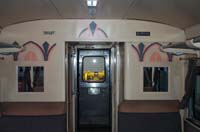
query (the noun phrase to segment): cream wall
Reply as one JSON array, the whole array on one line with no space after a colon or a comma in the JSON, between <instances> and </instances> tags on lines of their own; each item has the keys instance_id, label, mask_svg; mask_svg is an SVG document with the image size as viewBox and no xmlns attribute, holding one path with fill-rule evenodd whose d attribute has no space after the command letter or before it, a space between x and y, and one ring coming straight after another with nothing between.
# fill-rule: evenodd
<instances>
[{"instance_id":1,"label":"cream wall","mask_svg":"<svg viewBox=\"0 0 200 132\"><path fill-rule=\"evenodd\" d=\"M170 92L166 94L153 94L151 93L145 94L141 92L141 67L147 63L141 63L136 60L137 55L133 55L131 51L130 43L143 42L147 43L150 42L179 42L185 40L185 35L183 30L165 25L149 22L129 20L43 20L41 21L37 21L22 23L10 26L3 29L0 35L0 41L12 43L16 40L19 44L23 44L29 41L33 41L39 44L43 44L46 40L50 44L56 43L56 47L52 51L49 61L34 61L36 62L28 61L13 61L11 57L6 58L6 60L0 62L0 87L0 97L1 101L9 102L13 101L65 101L65 41L115 41L126 42L125 51L125 70L125 99L174 99L180 97L181 91L182 78L180 78L182 71L182 64L178 62L170 63L163 63L160 65L166 65L170 66L170 74L171 76L175 75L175 77L178 83L174 83L174 79L171 79L170 86ZM17 93L17 80L16 67L22 65L35 65L44 66L45 70L44 91L43 93ZM96 21L95 22L99 28L103 29L108 36L107 38L101 35L95 34L92 37L91 33L88 33L84 36L79 37L80 32L85 28L89 27L89 25L92 21ZM151 37L136 37L136 31L151 31ZM45 35L44 31L52 31L55 33L50 35ZM137 76L133 76L136 72ZM134 57L133 60L129 58ZM130 71L126 69L131 69Z\"/></svg>"},{"instance_id":2,"label":"cream wall","mask_svg":"<svg viewBox=\"0 0 200 132\"><path fill-rule=\"evenodd\" d=\"M57 44L55 49L52 50L52 54L47 62L43 61L35 61L37 62L31 61L15 61L17 62L12 61L11 57L10 60L0 64L1 70L1 82L3 86L1 88L3 92L1 93L2 101L31 101L64 101L65 99L65 93L64 86L65 88L64 76L65 78L64 69L65 71L64 64L64 46L61 44ZM26 93L18 93L17 78L17 73L16 71L18 66L44 66L44 92Z\"/></svg>"},{"instance_id":3,"label":"cream wall","mask_svg":"<svg viewBox=\"0 0 200 132\"><path fill-rule=\"evenodd\" d=\"M166 100L179 99L183 96L184 90L183 88L184 84L184 68L185 66L184 61L180 61L178 57L173 57L173 61L171 62L166 59L168 59L166 54L159 51L156 46L151 48L147 51L143 61L141 62L140 62L137 54L131 45L133 44L137 47L138 42L132 42L126 44L125 49L125 89L124 94L125 92L125 99L130 100ZM168 92L143 92L143 67L168 67L168 71L169 75L168 76L169 80L168 81ZM162 58L162 62L150 62L150 57L155 51L160 52ZM145 46L147 46L153 43L154 42L147 42L146 41ZM168 43L161 42L159 43L163 45L167 44Z\"/></svg>"},{"instance_id":4,"label":"cream wall","mask_svg":"<svg viewBox=\"0 0 200 132\"><path fill-rule=\"evenodd\" d=\"M200 24L199 24L186 28L185 32L186 36L187 39L191 39L195 37L199 37L200 35Z\"/></svg>"}]
</instances>

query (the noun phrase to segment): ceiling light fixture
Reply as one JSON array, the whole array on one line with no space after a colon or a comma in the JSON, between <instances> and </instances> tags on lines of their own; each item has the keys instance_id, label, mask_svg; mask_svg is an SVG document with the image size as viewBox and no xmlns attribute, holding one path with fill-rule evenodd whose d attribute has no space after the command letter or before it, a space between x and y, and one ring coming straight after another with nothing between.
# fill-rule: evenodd
<instances>
[{"instance_id":1,"label":"ceiling light fixture","mask_svg":"<svg viewBox=\"0 0 200 132\"><path fill-rule=\"evenodd\" d=\"M97 0L87 0L87 6L90 7L96 7L98 2Z\"/></svg>"}]
</instances>

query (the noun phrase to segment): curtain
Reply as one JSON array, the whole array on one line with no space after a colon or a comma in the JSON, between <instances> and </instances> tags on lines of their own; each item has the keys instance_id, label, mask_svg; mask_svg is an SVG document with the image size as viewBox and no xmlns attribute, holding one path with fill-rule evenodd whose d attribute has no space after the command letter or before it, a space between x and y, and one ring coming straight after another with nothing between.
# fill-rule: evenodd
<instances>
[{"instance_id":1,"label":"curtain","mask_svg":"<svg viewBox=\"0 0 200 132\"><path fill-rule=\"evenodd\" d=\"M153 87L153 91L160 91L160 71L158 67L156 67L155 69L154 67L153 80L154 83Z\"/></svg>"},{"instance_id":2,"label":"curtain","mask_svg":"<svg viewBox=\"0 0 200 132\"><path fill-rule=\"evenodd\" d=\"M31 82L31 77L30 73L31 67L25 67L24 76L24 87L26 92L31 92L32 91Z\"/></svg>"},{"instance_id":3,"label":"curtain","mask_svg":"<svg viewBox=\"0 0 200 132\"><path fill-rule=\"evenodd\" d=\"M41 70L40 72L40 67L35 67L33 68L34 72L33 83L33 87L35 87L39 86L39 78L40 74Z\"/></svg>"},{"instance_id":4,"label":"curtain","mask_svg":"<svg viewBox=\"0 0 200 132\"><path fill-rule=\"evenodd\" d=\"M152 68L149 68L145 67L144 70L144 85L145 83L144 87L152 87Z\"/></svg>"}]
</instances>

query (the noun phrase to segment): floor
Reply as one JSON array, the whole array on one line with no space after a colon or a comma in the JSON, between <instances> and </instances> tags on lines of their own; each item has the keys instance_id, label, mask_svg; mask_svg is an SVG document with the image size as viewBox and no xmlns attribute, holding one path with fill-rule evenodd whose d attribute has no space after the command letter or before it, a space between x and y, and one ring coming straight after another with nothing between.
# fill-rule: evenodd
<instances>
[{"instance_id":1,"label":"floor","mask_svg":"<svg viewBox=\"0 0 200 132\"><path fill-rule=\"evenodd\" d=\"M80 127L80 128L79 132L111 132L109 127Z\"/></svg>"}]
</instances>

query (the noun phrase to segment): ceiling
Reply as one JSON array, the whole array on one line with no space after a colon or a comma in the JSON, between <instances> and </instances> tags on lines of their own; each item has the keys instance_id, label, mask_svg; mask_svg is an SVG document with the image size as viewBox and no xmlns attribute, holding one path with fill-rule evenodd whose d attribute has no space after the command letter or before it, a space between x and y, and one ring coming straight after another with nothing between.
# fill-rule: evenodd
<instances>
[{"instance_id":1,"label":"ceiling","mask_svg":"<svg viewBox=\"0 0 200 132\"><path fill-rule=\"evenodd\" d=\"M95 16L90 16L88 8L87 8L85 0L0 0L0 27L3 28L10 25L17 23L28 21L36 20L53 19L91 19L89 18L98 19L129 19L144 20L162 23L184 29L189 27L193 25L200 24L200 0L99 0L99 2Z\"/></svg>"}]
</instances>

